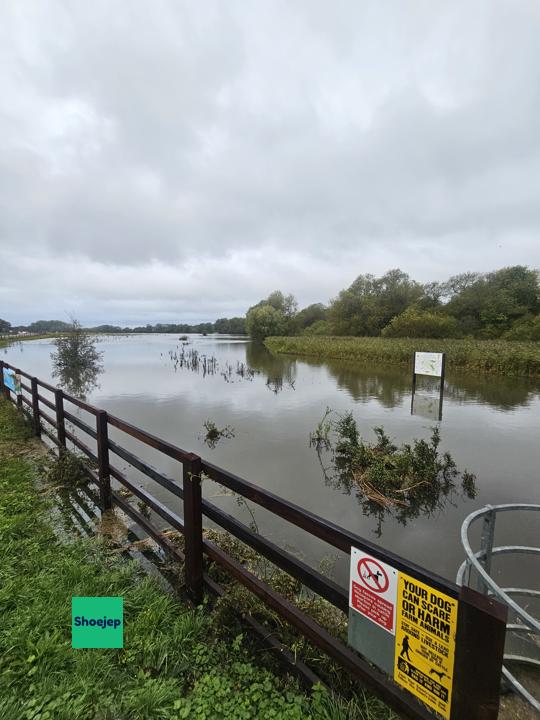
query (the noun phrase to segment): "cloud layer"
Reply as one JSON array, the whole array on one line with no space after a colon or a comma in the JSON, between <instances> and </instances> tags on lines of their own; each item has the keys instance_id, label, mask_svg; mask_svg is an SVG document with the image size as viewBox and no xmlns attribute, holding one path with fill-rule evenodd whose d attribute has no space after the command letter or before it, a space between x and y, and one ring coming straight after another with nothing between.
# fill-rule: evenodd
<instances>
[{"instance_id":1,"label":"cloud layer","mask_svg":"<svg viewBox=\"0 0 540 720\"><path fill-rule=\"evenodd\" d=\"M362 272L380 273L398 265L420 280L439 279L464 270L485 270L517 263L540 267L540 45L537 41L540 6L535 0L486 0L334 2L185 2L178 0L72 3L5 2L0 11L0 251L0 316L17 323L73 312L85 322L129 323L212 319L238 313L276 287L296 293L302 304L328 299Z\"/></svg>"}]
</instances>

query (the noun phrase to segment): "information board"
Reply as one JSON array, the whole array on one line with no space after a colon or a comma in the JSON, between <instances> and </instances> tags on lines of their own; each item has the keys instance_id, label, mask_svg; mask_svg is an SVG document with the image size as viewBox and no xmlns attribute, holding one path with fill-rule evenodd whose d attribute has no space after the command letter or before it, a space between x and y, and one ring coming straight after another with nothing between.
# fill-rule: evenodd
<instances>
[{"instance_id":1,"label":"information board","mask_svg":"<svg viewBox=\"0 0 540 720\"><path fill-rule=\"evenodd\" d=\"M12 370L4 367L3 372L4 385L12 391L18 395L22 393L21 382L20 375L17 374Z\"/></svg>"},{"instance_id":2,"label":"information board","mask_svg":"<svg viewBox=\"0 0 540 720\"><path fill-rule=\"evenodd\" d=\"M437 377L442 377L443 373L443 353L423 352L415 352L414 367L414 373L416 374L427 375Z\"/></svg>"},{"instance_id":3,"label":"information board","mask_svg":"<svg viewBox=\"0 0 540 720\"><path fill-rule=\"evenodd\" d=\"M450 716L451 700L454 668L455 640L457 621L458 601L439 591L403 573L399 573L396 614L396 635L394 681L406 689L448 720Z\"/></svg>"}]
</instances>

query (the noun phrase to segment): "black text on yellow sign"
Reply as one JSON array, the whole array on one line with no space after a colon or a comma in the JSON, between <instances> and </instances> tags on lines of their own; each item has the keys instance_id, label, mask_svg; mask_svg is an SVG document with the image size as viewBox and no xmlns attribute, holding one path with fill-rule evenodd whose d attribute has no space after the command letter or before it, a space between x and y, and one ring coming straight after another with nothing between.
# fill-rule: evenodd
<instances>
[{"instance_id":1,"label":"black text on yellow sign","mask_svg":"<svg viewBox=\"0 0 540 720\"><path fill-rule=\"evenodd\" d=\"M403 573L399 573L396 611L396 639L394 669L394 680L442 716L449 719L450 715L458 605L458 601Z\"/></svg>"}]
</instances>

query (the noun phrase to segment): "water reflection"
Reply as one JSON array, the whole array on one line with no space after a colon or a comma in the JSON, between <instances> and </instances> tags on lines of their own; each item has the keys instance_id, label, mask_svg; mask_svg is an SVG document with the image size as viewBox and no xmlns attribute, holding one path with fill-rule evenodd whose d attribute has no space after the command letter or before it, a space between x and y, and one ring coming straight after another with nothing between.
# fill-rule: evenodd
<instances>
[{"instance_id":1,"label":"water reflection","mask_svg":"<svg viewBox=\"0 0 540 720\"><path fill-rule=\"evenodd\" d=\"M266 387L275 394L281 392L285 387L294 390L297 376L297 364L296 359L292 359L287 356L271 354L262 344L249 343L246 347L246 360L249 366L262 374L266 379Z\"/></svg>"},{"instance_id":2,"label":"water reflection","mask_svg":"<svg viewBox=\"0 0 540 720\"><path fill-rule=\"evenodd\" d=\"M420 416L433 421L442 420L442 399L438 396L434 396L415 392L417 393L413 393L411 408L411 414Z\"/></svg>"},{"instance_id":3,"label":"water reflection","mask_svg":"<svg viewBox=\"0 0 540 720\"><path fill-rule=\"evenodd\" d=\"M219 361L215 354L206 354L194 348L187 347L188 343L184 342L174 349L169 350L167 354L175 372L181 369L186 369L205 377L219 374L226 382L234 382L238 379L251 382L256 376L261 375L267 388L276 395L286 388L295 390L296 372L296 362L281 356L273 356L264 346L250 343L246 345L246 362L237 360L234 364L227 359Z\"/></svg>"},{"instance_id":4,"label":"water reflection","mask_svg":"<svg viewBox=\"0 0 540 720\"><path fill-rule=\"evenodd\" d=\"M478 496L474 502L459 499L459 489L439 494L438 502L445 502L445 510L437 511L437 500L415 510L432 513L412 520L414 509L386 511L362 498L353 486L335 488L323 481L316 453L305 442L328 404L341 414L355 405L364 430L382 424L399 442L425 436L431 423L410 416L411 372L405 366L385 367L336 361L328 363L295 356L272 356L264 347L251 345L245 338L190 336L190 346L209 356L215 355L221 366L233 366L229 383L218 373L210 377L183 369L175 373L167 353L180 343L178 335L149 335L103 338L107 374L99 377L101 388L88 396L90 401L158 436L208 458L219 465L359 535L370 535L379 518L384 546L452 579L463 558L458 526L475 505L530 501L538 487L538 441L540 422L539 380L452 373L447 378L443 423L444 446L462 467L468 467L478 475ZM259 510L256 517L262 532L301 551L315 565L327 548L291 525ZM7 350L9 362L50 383L51 379L51 340L40 340ZM178 465L135 440L121 436L126 447L169 474L180 478ZM221 428L229 424L235 429L235 439L221 441L210 451L200 430L209 417ZM228 497L216 501L223 510L244 521L247 516ZM163 502L171 501L167 491L137 474L137 478ZM236 374L237 362L258 371L249 383ZM347 562L339 560L336 571L338 580L347 583ZM330 455L321 455L324 465L330 465ZM407 520L406 529L399 520Z\"/></svg>"},{"instance_id":5,"label":"water reflection","mask_svg":"<svg viewBox=\"0 0 540 720\"><path fill-rule=\"evenodd\" d=\"M501 376L493 376L468 374L453 374L445 381L445 398L448 397L457 402L467 403L466 402L485 403L499 410L505 411L528 406L536 399L540 398L540 382L535 379Z\"/></svg>"},{"instance_id":6,"label":"water reflection","mask_svg":"<svg viewBox=\"0 0 540 720\"><path fill-rule=\"evenodd\" d=\"M411 396L412 378L409 371L400 366L386 366L354 363L336 360L322 360L302 357L301 362L312 367L325 367L341 389L345 389L355 401L366 401L376 398L385 408L395 408ZM499 410L509 410L530 405L532 401L540 397L540 383L537 379L462 373L453 373L447 374L445 381L444 397L460 403L485 403ZM438 380L427 378L418 379L417 389L430 391L438 387ZM288 358L289 362L295 363L296 359Z\"/></svg>"}]
</instances>

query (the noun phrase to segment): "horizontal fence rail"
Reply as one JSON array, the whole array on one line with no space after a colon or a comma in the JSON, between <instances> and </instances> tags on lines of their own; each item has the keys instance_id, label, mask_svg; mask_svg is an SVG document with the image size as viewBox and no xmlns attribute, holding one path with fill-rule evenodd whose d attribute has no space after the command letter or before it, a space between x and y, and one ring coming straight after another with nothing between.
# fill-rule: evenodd
<instances>
[{"instance_id":1,"label":"horizontal fence rail","mask_svg":"<svg viewBox=\"0 0 540 720\"><path fill-rule=\"evenodd\" d=\"M204 586L216 596L224 595L225 589L208 575L205 557L246 588L314 645L323 651L404 718L427 720L434 717L429 709L355 652L217 545L205 538L202 529L204 516L345 614L349 613L349 593L346 589L202 497L201 481L208 478L348 555L353 546L459 601L456 653L456 675L460 683L453 691L451 720L496 720L500 677L497 673L498 658L502 659L506 616L497 602L464 588L397 555L368 540L294 504L202 458L24 372L0 360L0 391L30 418L36 435L44 435L63 453L70 443L91 461L84 469L88 477L99 489L99 504L103 512L116 506L129 517L173 559L183 564L186 588L193 602L201 602ZM180 463L182 468L179 479L171 477L109 437L110 427ZM308 685L320 681L313 671L289 652L269 630L248 614L242 618L290 667ZM170 493L172 503L183 501L183 516L130 479L114 463L117 457ZM130 504L111 483L111 479L124 488L184 538L184 550L180 548L145 515ZM21 394L16 396L4 382L4 367L31 382L21 382ZM86 435L84 440L66 427L66 422ZM74 413L71 405L89 414L84 420ZM473 628L481 628L474 637Z\"/></svg>"}]
</instances>

